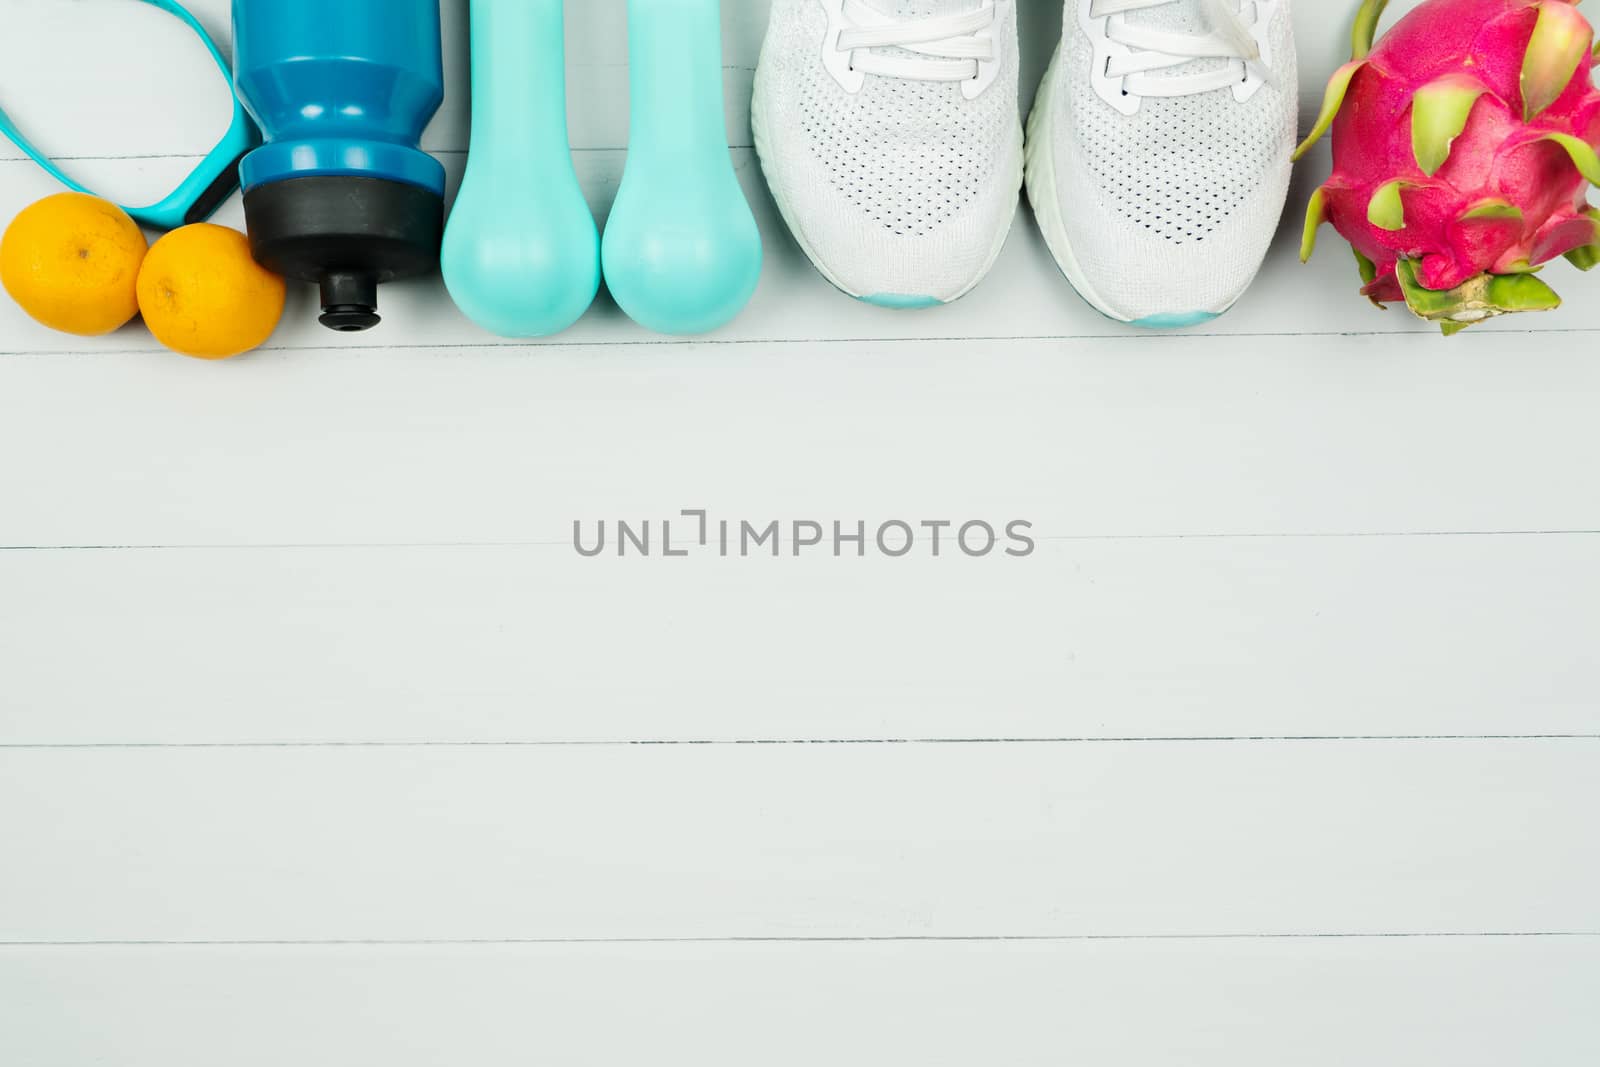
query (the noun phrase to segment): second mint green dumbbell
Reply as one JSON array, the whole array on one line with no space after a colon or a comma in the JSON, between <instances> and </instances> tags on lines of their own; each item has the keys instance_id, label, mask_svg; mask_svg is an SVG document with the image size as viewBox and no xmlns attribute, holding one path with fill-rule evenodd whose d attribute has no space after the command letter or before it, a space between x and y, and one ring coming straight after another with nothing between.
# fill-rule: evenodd
<instances>
[{"instance_id":1,"label":"second mint green dumbbell","mask_svg":"<svg viewBox=\"0 0 1600 1067\"><path fill-rule=\"evenodd\" d=\"M471 0L472 104L471 144L465 179L448 222L443 245L442 270L449 293L466 316L493 333L508 337L538 337L560 332L575 323L591 305L600 283L599 233L573 169L567 131L562 0Z\"/></svg>"},{"instance_id":2,"label":"second mint green dumbbell","mask_svg":"<svg viewBox=\"0 0 1600 1067\"><path fill-rule=\"evenodd\" d=\"M630 145L624 176L603 239L604 279L620 307L639 324L663 334L697 334L712 331L736 317L756 291L762 264L762 238L733 168L726 135L719 0L628 0L631 102Z\"/></svg>"}]
</instances>

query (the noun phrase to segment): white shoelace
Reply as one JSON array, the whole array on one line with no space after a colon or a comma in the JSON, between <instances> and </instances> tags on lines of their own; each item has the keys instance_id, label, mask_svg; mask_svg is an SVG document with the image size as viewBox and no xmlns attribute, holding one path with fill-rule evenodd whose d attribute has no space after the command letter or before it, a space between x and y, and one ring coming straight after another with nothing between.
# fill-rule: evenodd
<instances>
[{"instance_id":1,"label":"white shoelace","mask_svg":"<svg viewBox=\"0 0 1600 1067\"><path fill-rule=\"evenodd\" d=\"M1272 80L1261 61L1261 50L1250 26L1228 0L1199 0L1211 29L1205 34L1183 33L1130 24L1115 16L1162 6L1176 0L1090 0L1090 18L1108 17L1106 37L1130 49L1129 55L1109 57L1106 71L1107 77L1124 79L1125 92L1139 96L1172 97L1196 94L1229 87L1243 80L1242 66ZM1150 73L1209 58L1236 60L1218 69L1184 74L1154 75Z\"/></svg>"},{"instance_id":2,"label":"white shoelace","mask_svg":"<svg viewBox=\"0 0 1600 1067\"><path fill-rule=\"evenodd\" d=\"M844 0L843 15L849 26L840 33L837 49L851 54L850 66L853 71L887 77L936 82L961 82L979 77L981 64L995 60L993 39L976 35L994 25L995 7L991 2L972 12L904 20L883 14L859 0ZM880 54L874 49L898 48L912 55Z\"/></svg>"}]
</instances>

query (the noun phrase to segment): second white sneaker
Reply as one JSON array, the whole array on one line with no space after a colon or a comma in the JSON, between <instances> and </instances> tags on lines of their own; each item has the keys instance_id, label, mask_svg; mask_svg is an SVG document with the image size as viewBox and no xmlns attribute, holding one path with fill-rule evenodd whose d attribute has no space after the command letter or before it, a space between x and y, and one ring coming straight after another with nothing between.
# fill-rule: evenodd
<instances>
[{"instance_id":1,"label":"second white sneaker","mask_svg":"<svg viewBox=\"0 0 1600 1067\"><path fill-rule=\"evenodd\" d=\"M1066 0L1062 43L1042 85L1028 127L1027 189L1052 254L1080 296L1112 319L1149 327L1182 327L1207 322L1233 305L1256 276L1283 212L1298 119L1296 65L1288 0Z\"/></svg>"},{"instance_id":2,"label":"second white sneaker","mask_svg":"<svg viewBox=\"0 0 1600 1067\"><path fill-rule=\"evenodd\" d=\"M1015 0L775 0L755 82L752 110L755 144L775 201L800 246L829 282L852 296L888 308L920 308L953 301L977 286L999 256L1018 206L1023 170L1022 130L1018 115L1018 56Z\"/></svg>"}]
</instances>

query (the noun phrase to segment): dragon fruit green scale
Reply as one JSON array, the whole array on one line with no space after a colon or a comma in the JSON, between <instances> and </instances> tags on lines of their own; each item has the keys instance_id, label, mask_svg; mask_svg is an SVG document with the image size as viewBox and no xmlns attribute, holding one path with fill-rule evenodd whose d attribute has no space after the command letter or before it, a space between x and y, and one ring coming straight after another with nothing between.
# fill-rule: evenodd
<instances>
[{"instance_id":1,"label":"dragon fruit green scale","mask_svg":"<svg viewBox=\"0 0 1600 1067\"><path fill-rule=\"evenodd\" d=\"M1296 159L1332 128L1334 174L1311 198L1301 259L1309 259L1320 223L1327 221L1353 245L1364 284L1361 292L1378 304L1400 301L1450 334L1496 314L1554 308L1560 300L1535 272L1561 255L1586 271L1600 261L1600 216L1588 204L1589 185L1600 183L1600 95L1593 83L1593 31L1572 0L1425 0L1373 45L1374 30L1388 0L1365 0L1357 13L1352 60L1335 73L1315 127Z\"/></svg>"}]
</instances>

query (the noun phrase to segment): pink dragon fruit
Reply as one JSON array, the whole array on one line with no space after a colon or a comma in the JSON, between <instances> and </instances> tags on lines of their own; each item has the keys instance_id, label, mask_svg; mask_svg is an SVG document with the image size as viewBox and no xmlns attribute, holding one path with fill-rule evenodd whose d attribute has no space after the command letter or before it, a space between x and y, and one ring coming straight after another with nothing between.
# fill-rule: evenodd
<instances>
[{"instance_id":1,"label":"pink dragon fruit","mask_svg":"<svg viewBox=\"0 0 1600 1067\"><path fill-rule=\"evenodd\" d=\"M1353 60L1334 73L1316 126L1296 155L1297 159L1332 127L1334 174L1311 198L1301 260L1310 258L1319 224L1327 220L1353 245L1365 285L1362 292L1376 304L1404 301L1416 314L1439 323L1447 335L1497 314L1555 308L1561 300L1534 272L1561 254L1586 271L1600 262L1600 213L1587 205L1588 186L1600 182L1600 94L1593 85L1592 28L1569 0L1426 0L1372 46L1373 34L1388 0L1365 0L1357 14Z\"/></svg>"}]
</instances>

